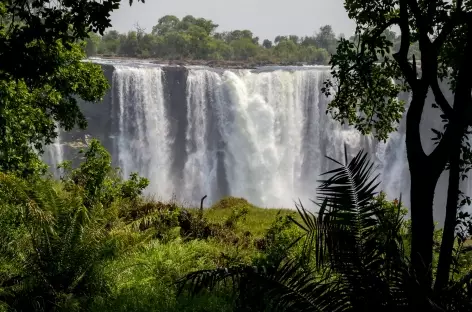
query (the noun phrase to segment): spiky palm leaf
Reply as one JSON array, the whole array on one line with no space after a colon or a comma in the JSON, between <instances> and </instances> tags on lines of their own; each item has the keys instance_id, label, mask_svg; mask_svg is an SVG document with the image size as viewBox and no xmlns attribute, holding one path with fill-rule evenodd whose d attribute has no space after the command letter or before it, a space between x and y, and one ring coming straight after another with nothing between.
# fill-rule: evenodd
<instances>
[{"instance_id":1,"label":"spiky palm leaf","mask_svg":"<svg viewBox=\"0 0 472 312\"><path fill-rule=\"evenodd\" d=\"M239 296L238 301L242 305L240 309L259 307L260 310L271 311L345 311L347 301L332 300L332 296L341 296L345 292L339 283L328 274L316 275L314 271L307 271L298 260L290 260L271 266L239 266L228 268L222 268L214 270L207 270L191 273L179 281L181 289L186 288L193 294L199 293L204 289L211 290L222 284L228 287L232 287Z\"/></svg>"},{"instance_id":2,"label":"spiky palm leaf","mask_svg":"<svg viewBox=\"0 0 472 312\"><path fill-rule=\"evenodd\" d=\"M403 254L402 240L398 234L401 223L401 218L399 214L394 218L389 219L383 216L382 210L374 200L379 183L376 176L373 177L373 164L367 160L367 155L361 151L348 163L344 164L330 158L338 167L322 175L328 177L322 181L317 190L319 210L317 217L308 211L301 205L297 207L306 225L305 229L308 243L314 240L315 259L318 267L323 266L327 263L347 291L351 309L360 309L364 311L374 311L380 307L386 308L396 295L399 302L404 302L404 296L397 292L397 282L403 280L399 276L405 273L405 263L400 259ZM400 304L393 304L398 308Z\"/></svg>"}]
</instances>

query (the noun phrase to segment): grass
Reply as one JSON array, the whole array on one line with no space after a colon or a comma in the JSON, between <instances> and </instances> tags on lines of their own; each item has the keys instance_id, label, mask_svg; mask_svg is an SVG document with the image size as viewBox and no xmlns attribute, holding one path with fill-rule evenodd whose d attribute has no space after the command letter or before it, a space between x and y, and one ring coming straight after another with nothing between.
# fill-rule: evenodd
<instances>
[{"instance_id":1,"label":"grass","mask_svg":"<svg viewBox=\"0 0 472 312\"><path fill-rule=\"evenodd\" d=\"M282 209L269 209L256 207L243 198L228 197L221 200L209 209L205 210L204 216L211 222L221 222L231 217L235 210L242 210L247 209L247 213L241 222L239 222L236 231L239 235L248 231L256 237L261 237L265 234L267 230L278 216L290 216L294 218L300 218L296 210Z\"/></svg>"},{"instance_id":2,"label":"grass","mask_svg":"<svg viewBox=\"0 0 472 312\"><path fill-rule=\"evenodd\" d=\"M195 240L184 243L180 238L165 244L154 241L128 255L110 263L106 269L106 275L112 285L110 297L96 300L91 309L93 311L231 311L232 304L232 298L224 294L206 294L196 298L191 298L187 296L177 296L177 289L175 281L190 271L215 267L217 258L220 251L216 245L203 241Z\"/></svg>"},{"instance_id":3,"label":"grass","mask_svg":"<svg viewBox=\"0 0 472 312\"><path fill-rule=\"evenodd\" d=\"M234 307L233 298L227 290L221 288L218 292L206 293L192 298L184 294L179 295L175 282L184 275L195 270L207 269L241 263L249 264L280 253L281 242L291 241L298 232L296 228L288 224L286 216L296 217L296 211L285 209L278 210L258 208L240 198L225 198L204 212L204 219L216 230L207 238L189 238L180 236L178 228L171 229L175 234L172 239L153 239L106 264L105 273L110 292L106 298L95 297L89 311L232 311ZM191 213L197 215L198 211L192 209Z\"/></svg>"}]
</instances>

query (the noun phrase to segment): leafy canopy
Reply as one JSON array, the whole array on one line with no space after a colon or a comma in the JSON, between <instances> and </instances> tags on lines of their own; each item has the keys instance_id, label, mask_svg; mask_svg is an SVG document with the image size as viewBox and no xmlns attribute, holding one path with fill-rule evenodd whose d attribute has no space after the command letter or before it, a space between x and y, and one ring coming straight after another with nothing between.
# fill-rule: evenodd
<instances>
[{"instance_id":1,"label":"leafy canopy","mask_svg":"<svg viewBox=\"0 0 472 312\"><path fill-rule=\"evenodd\" d=\"M0 1L0 170L14 171L22 175L27 175L44 170L37 156L42 150L43 145L50 143L56 136L56 126L69 130L75 126L86 127L86 120L77 105L77 98L92 102L99 102L108 88L108 84L99 66L83 61L85 55L82 48L77 42L86 39L90 31L103 32L110 24L110 12L119 7L120 0L91 1L87 0L61 0L53 4L46 0L30 0L26 1Z\"/></svg>"},{"instance_id":2,"label":"leafy canopy","mask_svg":"<svg viewBox=\"0 0 472 312\"><path fill-rule=\"evenodd\" d=\"M356 21L356 33L352 40L341 38L336 54L331 60L333 79L327 81L324 91L328 95L336 95L328 108L335 119L355 125L363 134L373 132L376 137L385 140L390 132L394 131L405 109L404 104L395 98L400 92L409 90L416 84L418 76L422 76L432 89L438 105L446 114L452 110L439 88L438 79L447 79L453 92L455 88L455 83L460 66L459 61L463 59L466 39L465 22L470 1L416 1L411 2L392 0L368 3L358 0L347 0L344 4L350 18ZM389 28L394 25L400 27L402 35L396 38ZM409 63L408 58L414 56L413 51L421 62L418 67ZM404 7L403 16L400 7ZM418 50L418 43L422 50Z\"/></svg>"}]
</instances>

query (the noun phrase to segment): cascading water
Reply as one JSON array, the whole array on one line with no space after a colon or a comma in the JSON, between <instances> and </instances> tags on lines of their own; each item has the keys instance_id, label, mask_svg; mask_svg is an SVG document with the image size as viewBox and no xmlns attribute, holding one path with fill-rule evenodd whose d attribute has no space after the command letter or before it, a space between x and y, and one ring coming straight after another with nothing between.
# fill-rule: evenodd
<instances>
[{"instance_id":1,"label":"cascading water","mask_svg":"<svg viewBox=\"0 0 472 312\"><path fill-rule=\"evenodd\" d=\"M64 162L64 151L62 147L61 137L62 131L58 123L55 123L56 128L57 136L52 144L45 149L47 162L53 169L53 172L56 178L59 178L61 174L61 171L57 169L58 165Z\"/></svg>"},{"instance_id":2,"label":"cascading water","mask_svg":"<svg viewBox=\"0 0 472 312\"><path fill-rule=\"evenodd\" d=\"M387 143L380 143L332 120L325 112L329 99L320 91L330 69L321 67L305 68L279 68L259 70L221 70L205 68L161 67L150 64L114 64L110 77L112 88L101 112L88 106L89 128L87 133L93 137L101 137L125 177L135 171L151 180L148 192L167 200L174 195L179 199L194 204L204 195L208 195L210 203L228 195L244 197L255 204L265 207L293 207L293 201L314 199L319 174L330 168L331 164L324 155L343 161L345 143L351 158L360 148L367 150L379 165L383 183L382 187L393 199L403 193L403 200L408 203L409 179L406 161L404 132L393 133ZM52 164L60 160L49 157Z\"/></svg>"},{"instance_id":3,"label":"cascading water","mask_svg":"<svg viewBox=\"0 0 472 312\"><path fill-rule=\"evenodd\" d=\"M118 157L118 164L124 176L129 176L133 171L149 178L151 183L149 189L156 194L167 194L172 191L168 183L169 177L170 162L168 132L169 121L166 117L162 83L163 75L162 70L157 67L146 67L140 68L134 67L116 66L113 76L113 91L116 95L117 103L112 103L113 108L117 111L117 116L111 117L117 119L119 124L119 130L117 144L117 154L112 156Z\"/></svg>"}]
</instances>

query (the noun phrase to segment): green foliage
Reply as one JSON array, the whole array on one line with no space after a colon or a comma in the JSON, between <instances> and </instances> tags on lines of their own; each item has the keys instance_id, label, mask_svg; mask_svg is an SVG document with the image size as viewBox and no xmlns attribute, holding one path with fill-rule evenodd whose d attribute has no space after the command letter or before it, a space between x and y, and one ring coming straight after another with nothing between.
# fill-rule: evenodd
<instances>
[{"instance_id":1,"label":"green foliage","mask_svg":"<svg viewBox=\"0 0 472 312\"><path fill-rule=\"evenodd\" d=\"M334 92L335 97L327 107L334 119L339 120L342 124L347 123L355 126L362 134L369 134L372 130L375 136L382 140L386 140L391 132L395 130L404 112L404 103L397 98L400 91L405 90L404 86L395 82L394 79L400 79L401 76L398 65L389 58L385 58L381 64L377 63L377 49L371 49L363 52L363 58L358 57L359 49L354 43L342 38L338 46L337 54L332 57L331 63L333 64L332 79L327 80L322 90L328 97ZM390 48L391 42L383 41L376 48L381 49L382 53Z\"/></svg>"},{"instance_id":2,"label":"green foliage","mask_svg":"<svg viewBox=\"0 0 472 312\"><path fill-rule=\"evenodd\" d=\"M301 234L300 228L297 227L290 216L284 215L278 213L275 219L268 229L265 235L262 238L255 240L256 248L262 251L261 258L256 259L254 263L256 265L275 264L280 263L280 261L288 257L295 256L299 256L301 252L300 248L294 248L294 243Z\"/></svg>"},{"instance_id":3,"label":"green foliage","mask_svg":"<svg viewBox=\"0 0 472 312\"><path fill-rule=\"evenodd\" d=\"M155 238L164 239L165 242L172 234L172 230L180 226L180 221L181 209L174 204L173 203L167 204L160 202L147 201L139 200L135 200L130 206L127 201L119 211L119 217L123 219L127 227L135 231L148 232Z\"/></svg>"},{"instance_id":4,"label":"green foliage","mask_svg":"<svg viewBox=\"0 0 472 312\"><path fill-rule=\"evenodd\" d=\"M28 1L0 2L0 95L1 99L0 112L0 170L13 172L25 176L45 171L36 154L42 154L43 144L49 144L57 136L55 123L68 131L75 126L86 127L86 120L78 108L77 103L78 98L91 102L99 102L109 86L99 66L83 61L85 54L83 50L95 55L100 39L90 31L103 33L106 28L110 26L110 13L119 7L120 0L112 0L99 2L80 0L72 2L60 0L52 7L47 0L32 0ZM85 39L84 46L77 43Z\"/></svg>"},{"instance_id":5,"label":"green foliage","mask_svg":"<svg viewBox=\"0 0 472 312\"><path fill-rule=\"evenodd\" d=\"M249 209L246 207L242 207L244 208L234 209L233 209L230 215L225 221L224 225L229 228L234 228L237 222L242 219L243 221L249 212Z\"/></svg>"},{"instance_id":6,"label":"green foliage","mask_svg":"<svg viewBox=\"0 0 472 312\"><path fill-rule=\"evenodd\" d=\"M145 34L143 29L122 34L112 30L104 34L98 47L98 54L107 56L150 57L168 60L176 59L183 60L190 60L234 61L249 62L295 64L301 62L312 64L327 64L331 54L335 52L337 40L330 26L323 26L315 36L300 38L296 36L277 36L274 44L269 40L264 40L261 46L258 38L249 30L237 30L226 32L215 32L218 26L211 21L203 18L198 18L188 15L181 19L171 14L160 18L149 34ZM95 56L92 44L90 44L88 56Z\"/></svg>"},{"instance_id":7,"label":"green foliage","mask_svg":"<svg viewBox=\"0 0 472 312\"><path fill-rule=\"evenodd\" d=\"M250 207L251 207L251 205L247 200L243 198L231 197L226 197L221 199L210 208L212 209L217 210L221 210L233 208L239 209L237 208L244 209Z\"/></svg>"},{"instance_id":8,"label":"green foliage","mask_svg":"<svg viewBox=\"0 0 472 312\"><path fill-rule=\"evenodd\" d=\"M273 256L279 242L285 234L277 232L286 226L278 226L275 217L282 218L289 212L270 211L252 206L244 199L226 198L200 216L197 210L184 210L173 203L156 202L142 197L141 192L148 182L134 174L126 182L118 178L116 170L111 167L109 155L96 140L92 140L86 150L81 164L73 170L69 163L63 164L66 174L60 182L37 177L26 179L0 173L0 306L17 311L156 311L232 311L235 297L225 288L218 293L207 293L195 298L182 299L177 296L178 290L175 281L187 273L199 269L207 269L225 265L246 264ZM209 230L206 236L179 234L179 228L184 227L185 215L189 215L196 226L204 225ZM269 250L260 248L254 243L264 237L269 238L272 255L264 256Z\"/></svg>"},{"instance_id":9,"label":"green foliage","mask_svg":"<svg viewBox=\"0 0 472 312\"><path fill-rule=\"evenodd\" d=\"M56 59L58 52L54 47L59 45L69 51L73 48L73 43L87 38L90 31L103 33L105 29L111 26L109 17L112 11L119 8L121 0L112 0L100 2L95 2L87 0L80 0L72 2L60 0L54 6L50 6L48 0L32 0L30 1L4 2L0 3L0 13L1 59L0 63L1 79L28 80L28 85L33 84L56 73L64 65L63 61Z\"/></svg>"},{"instance_id":10,"label":"green foliage","mask_svg":"<svg viewBox=\"0 0 472 312\"><path fill-rule=\"evenodd\" d=\"M188 272L195 270L216 267L223 247L207 241L193 240L187 242L177 239L164 244L156 241L151 242L127 255L115 260L108 265L106 271L106 277L112 286L110 296L96 301L89 311L108 311L112 312L127 311L145 312L156 311L193 311L197 312L212 311L218 312L233 311L233 299L231 293L224 290L214 293L206 293L200 296L192 298L179 297L175 281Z\"/></svg>"},{"instance_id":11,"label":"green foliage","mask_svg":"<svg viewBox=\"0 0 472 312\"><path fill-rule=\"evenodd\" d=\"M121 186L121 197L133 200L136 200L141 194L142 196L142 191L149 185L149 181L145 178L141 177L139 177L137 173L132 173L127 181L124 182Z\"/></svg>"},{"instance_id":12,"label":"green foliage","mask_svg":"<svg viewBox=\"0 0 472 312\"><path fill-rule=\"evenodd\" d=\"M17 311L37 311L75 310L77 305L86 303L88 296L105 292L106 288L101 274L103 260L114 256L113 244L103 227L103 212L97 209L92 212L85 209L80 200L73 195L57 193L53 188L51 181L39 180L28 183L12 176L2 174L0 185L2 200L0 212L3 225L0 239L5 250L1 259L1 292L0 301Z\"/></svg>"},{"instance_id":13,"label":"green foliage","mask_svg":"<svg viewBox=\"0 0 472 312\"><path fill-rule=\"evenodd\" d=\"M85 47L85 51L86 55L91 56L97 55L100 42L101 39L100 36L92 32L93 33L89 33L89 37L85 40L86 44Z\"/></svg>"},{"instance_id":14,"label":"green foliage","mask_svg":"<svg viewBox=\"0 0 472 312\"><path fill-rule=\"evenodd\" d=\"M335 54L336 52L337 41L336 36L331 26L330 25L321 26L319 31L314 38L314 41L316 46L321 47L327 50L327 52L331 54Z\"/></svg>"},{"instance_id":15,"label":"green foliage","mask_svg":"<svg viewBox=\"0 0 472 312\"><path fill-rule=\"evenodd\" d=\"M147 182L133 173L128 181L120 180L117 170L111 167L109 155L97 141L91 140L82 162L75 170L65 165L66 174L62 181L53 181L41 178L19 178L9 174L0 174L0 305L18 311L229 311L250 305L252 309L273 311L290 306L296 310L318 305L327 311L359 305L372 297L378 299L365 308L374 310L393 296L400 307L406 300L395 291L405 291L400 286L416 287L413 280L396 280L405 277L396 271L399 267L408 271L407 261L403 261L402 242L408 239L407 224L400 222L405 212L399 203L386 201L385 194L373 196L374 181L368 178L371 166L360 153L349 165L331 172L332 176L323 182L317 193L329 199L324 201L317 218L300 206L300 213L263 209L255 207L242 198L224 198L201 215L197 209L183 209L174 203L163 203L144 198L141 193ZM217 285L208 277L214 277L216 267L219 278L236 277L233 281L213 292L204 291L195 297L178 296L179 284L174 283L190 272L205 270L206 278L198 280L208 286ZM470 259L463 254L457 262L452 292L456 295L454 304L460 302L464 277L462 268L470 265ZM442 304L450 304L448 292L443 297L433 299ZM234 285L241 292L237 299L231 290ZM308 253L309 246L313 246L313 253ZM184 231L190 221L190 231Z\"/></svg>"},{"instance_id":16,"label":"green foliage","mask_svg":"<svg viewBox=\"0 0 472 312\"><path fill-rule=\"evenodd\" d=\"M148 181L134 174L129 181L122 181L110 165L111 161L109 153L96 140L92 140L90 145L84 154L84 160L79 167L72 170L66 163L67 175L59 187L56 182L34 176L24 179L8 174L0 173L0 217L2 228L0 232L0 245L3 252L0 258L0 302L17 311L35 311L76 310L87 305L91 297L104 295L109 289L102 274L105 262L117 255L120 249L120 244L117 240L120 232L120 224L112 206L123 202L136 203Z\"/></svg>"},{"instance_id":17,"label":"green foliage","mask_svg":"<svg viewBox=\"0 0 472 312\"><path fill-rule=\"evenodd\" d=\"M62 127L69 130L77 124L81 127L87 126L85 118L78 108L76 96L88 101L95 102L100 100L104 94L108 84L99 66L82 61L84 55L81 48L75 44L70 50L65 49L60 43L47 47L49 53L54 53L56 61L62 65L57 72L40 81L35 81L35 86L31 86L29 81L24 79L14 80L0 80L0 91L2 95L2 104L0 108L0 131L1 135L0 144L0 170L16 172L21 175L30 175L43 170L38 158L37 154L42 152L43 144L48 144L57 136L54 120ZM37 48L46 49L42 44Z\"/></svg>"},{"instance_id":18,"label":"green foliage","mask_svg":"<svg viewBox=\"0 0 472 312\"><path fill-rule=\"evenodd\" d=\"M132 173L128 181L122 181L116 168L112 168L111 163L111 157L108 151L102 146L98 140L92 139L88 148L88 150L79 152L84 154L84 160L77 169L72 169L68 163L61 165L65 169L65 176L62 178L65 183L66 190L71 191L78 191L83 199L85 207L91 208L99 204L108 207L117 198L133 200L137 199L145 188L149 185L149 181L145 178L139 177L136 173Z\"/></svg>"}]
</instances>

